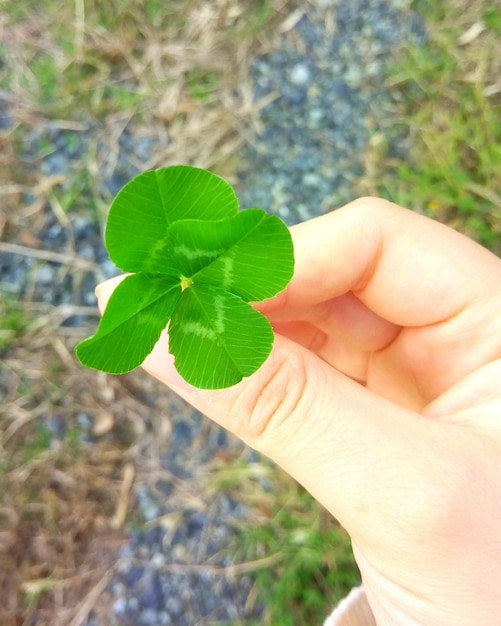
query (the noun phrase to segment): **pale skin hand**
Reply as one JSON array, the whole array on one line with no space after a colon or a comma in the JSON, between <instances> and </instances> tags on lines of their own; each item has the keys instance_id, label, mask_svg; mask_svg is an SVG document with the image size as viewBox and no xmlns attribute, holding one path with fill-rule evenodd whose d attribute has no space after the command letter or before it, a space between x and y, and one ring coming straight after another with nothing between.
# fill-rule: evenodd
<instances>
[{"instance_id":1,"label":"pale skin hand","mask_svg":"<svg viewBox=\"0 0 501 626\"><path fill-rule=\"evenodd\" d=\"M296 261L295 276L285 292L258 307L269 316L277 333L272 355L258 372L227 391L196 391L177 376L168 352L168 338L164 335L143 365L148 372L172 388L194 406L279 464L305 486L349 531L370 603L379 625L492 626L501 621L501 299L501 260L466 238L437 223L378 199L362 199L341 210L292 228ZM100 307L104 306L117 281L112 279L98 288Z\"/></svg>"}]
</instances>

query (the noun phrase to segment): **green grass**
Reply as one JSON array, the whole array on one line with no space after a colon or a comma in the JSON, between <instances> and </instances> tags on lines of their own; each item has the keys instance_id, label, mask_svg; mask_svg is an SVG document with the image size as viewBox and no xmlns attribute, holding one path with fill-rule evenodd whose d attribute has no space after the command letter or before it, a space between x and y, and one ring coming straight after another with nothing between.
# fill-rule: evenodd
<instances>
[{"instance_id":1,"label":"green grass","mask_svg":"<svg viewBox=\"0 0 501 626\"><path fill-rule=\"evenodd\" d=\"M292 626L298 624L320 624L331 609L354 586L360 583L359 573L352 554L350 538L334 519L300 486L280 469L264 459L250 464L240 459L233 463L221 465L214 475L212 487L232 493L249 507L245 518L239 522L233 546L233 556L239 562L257 563L254 573L257 602L264 606L263 624L271 626Z\"/></svg>"},{"instance_id":2,"label":"green grass","mask_svg":"<svg viewBox=\"0 0 501 626\"><path fill-rule=\"evenodd\" d=\"M10 295L0 291L0 357L20 337L29 323L29 319L25 314L22 304L17 301Z\"/></svg>"},{"instance_id":3,"label":"green grass","mask_svg":"<svg viewBox=\"0 0 501 626\"><path fill-rule=\"evenodd\" d=\"M414 4L425 19L428 27L428 42L422 46L410 47L395 62L389 81L398 97L400 115L397 121L400 127L410 132L410 157L398 164L392 175L380 187L382 194L403 205L422 211L462 231L497 253L501 252L501 94L499 86L501 67L498 53L500 44L501 10L499 3L492 0L447 0L438 3L431 0L422 0ZM483 24L476 37L471 27Z\"/></svg>"},{"instance_id":4,"label":"green grass","mask_svg":"<svg viewBox=\"0 0 501 626\"><path fill-rule=\"evenodd\" d=\"M281 559L276 567L261 570L256 572L256 583L262 597L266 602L266 614L267 624L279 626L293 626L298 623L305 624L321 623L331 608L354 586L361 583L351 551L351 545L348 537L326 513L322 513L308 493L298 491L293 500L280 507L279 497L268 524L247 529L239 538L249 557L257 552L280 553Z\"/></svg>"}]
</instances>

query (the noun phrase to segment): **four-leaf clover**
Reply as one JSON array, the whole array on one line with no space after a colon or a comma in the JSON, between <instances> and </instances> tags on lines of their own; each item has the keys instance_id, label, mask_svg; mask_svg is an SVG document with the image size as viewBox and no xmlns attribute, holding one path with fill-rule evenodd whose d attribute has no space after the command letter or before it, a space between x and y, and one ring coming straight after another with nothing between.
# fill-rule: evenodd
<instances>
[{"instance_id":1,"label":"four-leaf clover","mask_svg":"<svg viewBox=\"0 0 501 626\"><path fill-rule=\"evenodd\" d=\"M293 248L289 230L279 218L253 208L240 211L234 190L225 180L206 170L180 165L149 171L139 175L122 188L111 206L105 232L106 247L112 260L120 269L129 274L114 291L95 334L77 345L76 352L82 364L111 373L123 373L140 366L168 325L169 349L174 356L176 369L187 382L200 388L213 389L231 386L257 370L269 355L273 342L273 332L269 321L248 302L265 300L284 289L292 276L294 265Z\"/></svg>"}]
</instances>

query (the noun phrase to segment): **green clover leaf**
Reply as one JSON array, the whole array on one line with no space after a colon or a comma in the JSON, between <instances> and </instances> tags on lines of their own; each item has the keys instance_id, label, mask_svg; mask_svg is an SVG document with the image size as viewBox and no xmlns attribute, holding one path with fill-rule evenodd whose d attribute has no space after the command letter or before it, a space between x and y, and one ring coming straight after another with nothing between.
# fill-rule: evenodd
<instances>
[{"instance_id":1,"label":"green clover leaf","mask_svg":"<svg viewBox=\"0 0 501 626\"><path fill-rule=\"evenodd\" d=\"M294 258L290 233L282 221L260 209L239 210L235 193L227 182L210 172L187 166L173 166L141 174L131 181L119 192L110 209L105 234L106 245L111 258L122 270L131 274L114 290L95 334L76 346L77 356L84 365L112 373L123 373L141 365L168 324L169 348L175 359L175 366L186 381L200 388L213 389L231 386L257 370L269 355L273 342L273 331L267 319L248 303L269 298L285 288L293 274Z\"/></svg>"}]
</instances>

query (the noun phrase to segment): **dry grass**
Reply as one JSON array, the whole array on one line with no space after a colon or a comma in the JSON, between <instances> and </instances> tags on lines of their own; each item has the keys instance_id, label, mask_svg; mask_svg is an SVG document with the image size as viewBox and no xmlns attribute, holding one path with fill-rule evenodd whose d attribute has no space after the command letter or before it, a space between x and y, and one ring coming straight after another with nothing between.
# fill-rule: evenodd
<instances>
[{"instance_id":1,"label":"dry grass","mask_svg":"<svg viewBox=\"0 0 501 626\"><path fill-rule=\"evenodd\" d=\"M135 137L154 135L158 140L156 152L141 169L181 162L211 168L230 178L235 164L233 155L257 116L246 71L249 55L271 47L276 26L286 18L291 3L286 0L213 0L205 3L198 0L74 0L27 0L21 3L0 2L0 103L12 118L12 126L0 130L0 256L7 253L27 257L32 263L30 282L21 302L15 302L0 292L0 623L9 626L28 624L35 614L40 625L79 626L96 604L110 577L117 550L123 538L123 523L134 506L132 480L155 482L162 471L158 459L160 443L168 437L171 414L184 410L156 384L138 371L120 378L83 370L76 362L71 348L95 327L96 313L79 304L80 284L91 274L96 281L102 278L95 264L77 257L72 232L72 214L89 212L102 222L110 199L99 181L116 167L119 137L127 126ZM28 145L35 135L44 138L49 127L84 132L90 128L90 119L96 128L84 154L65 175L47 176L41 171L41 154L31 152ZM57 267L57 282L71 274L75 305L56 306L33 301L35 269L48 262ZM50 215L65 231L65 249L46 250L38 234ZM66 320L77 313L88 317L90 327L76 329L66 325ZM93 417L92 431L83 434L78 414ZM100 140L109 148L105 159L97 146ZM49 430L60 424L62 433Z\"/></svg>"},{"instance_id":2,"label":"dry grass","mask_svg":"<svg viewBox=\"0 0 501 626\"><path fill-rule=\"evenodd\" d=\"M47 0L40 3L23 3L20 16L0 15L0 29L8 64L13 69L8 81L8 96L16 105L15 115L21 123L43 123L46 118L77 121L91 114L103 121L108 141L131 120L142 130L168 134L168 145L144 167L151 167L181 162L206 167L222 167L231 157L256 109L247 77L247 62L251 52L264 51L273 43L273 29L265 28L270 19L285 14L286 0L239 2L220 0L209 2L173 0L166 5L155 0L102 3L98 1L70 3Z\"/></svg>"},{"instance_id":3,"label":"dry grass","mask_svg":"<svg viewBox=\"0 0 501 626\"><path fill-rule=\"evenodd\" d=\"M4 312L9 307L12 320L10 336L3 336L0 423L0 527L0 624L27 624L35 613L40 624L78 625L84 621L109 577L115 554L122 540L122 530L126 513L134 503L130 489L131 468L135 455L135 444L145 432L144 413L155 410L134 398L141 393L141 380L133 375L119 379L80 369L69 348L75 342L75 331L63 325L65 318L79 311L78 307L56 307L34 303L12 304L3 297ZM87 430L77 423L79 414L93 416L92 425ZM157 410L165 410L166 402L160 398Z\"/></svg>"},{"instance_id":4,"label":"dry grass","mask_svg":"<svg viewBox=\"0 0 501 626\"><path fill-rule=\"evenodd\" d=\"M63 316L56 309L26 304L18 313L24 316L23 329L16 329L10 338L8 350L2 354L0 461L1 504L0 567L0 623L8 625L28 623L35 611L42 624L77 624L86 613L85 608L89 596L109 567L109 560L118 545L120 534L109 524L118 503L116 494L124 462L122 454L126 442L120 445L116 437L103 438L99 445L80 446L75 417L79 410L95 411L103 402L104 385L89 399L89 388L97 388L90 376L79 372L66 347L64 334L57 331ZM67 432L57 437L48 427L57 422Z\"/></svg>"}]
</instances>

